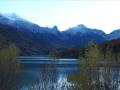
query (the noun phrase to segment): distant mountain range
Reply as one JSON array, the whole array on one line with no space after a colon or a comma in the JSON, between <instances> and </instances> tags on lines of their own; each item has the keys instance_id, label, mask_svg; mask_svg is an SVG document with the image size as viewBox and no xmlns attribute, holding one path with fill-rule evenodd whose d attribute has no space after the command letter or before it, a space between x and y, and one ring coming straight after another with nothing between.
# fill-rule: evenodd
<instances>
[{"instance_id":1,"label":"distant mountain range","mask_svg":"<svg viewBox=\"0 0 120 90\"><path fill-rule=\"evenodd\" d=\"M20 50L20 54L23 55L31 55L46 54L51 51L56 49L63 48L73 48L84 47L89 44L92 40L96 41L96 43L100 44L106 41L109 41L115 39L119 39L120 37L120 30L116 30L112 32L109 34L104 33L102 30L93 29L89 28L82 24L76 26L68 29L64 31L59 31L56 25L52 28L46 27L42 27L36 24L30 22L25 19L24 19L19 16L15 14L0 14L0 37L4 37L5 39L0 42L3 44L9 44L14 43Z\"/></svg>"}]
</instances>

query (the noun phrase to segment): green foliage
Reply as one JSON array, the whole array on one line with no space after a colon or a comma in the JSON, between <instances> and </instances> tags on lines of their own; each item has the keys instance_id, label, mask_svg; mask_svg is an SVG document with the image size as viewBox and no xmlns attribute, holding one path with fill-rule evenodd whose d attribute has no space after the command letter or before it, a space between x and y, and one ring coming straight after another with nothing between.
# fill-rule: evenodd
<instances>
[{"instance_id":1,"label":"green foliage","mask_svg":"<svg viewBox=\"0 0 120 90\"><path fill-rule=\"evenodd\" d=\"M115 61L115 57L112 49L111 48L107 48L106 51L105 60L110 61Z\"/></svg>"},{"instance_id":2,"label":"green foliage","mask_svg":"<svg viewBox=\"0 0 120 90\"><path fill-rule=\"evenodd\" d=\"M103 55L100 50L98 46L96 44L92 44L88 46L85 51L85 57L80 58L80 64L85 65L85 67L89 67L89 66L97 64L99 61L103 59Z\"/></svg>"},{"instance_id":3,"label":"green foliage","mask_svg":"<svg viewBox=\"0 0 120 90\"><path fill-rule=\"evenodd\" d=\"M97 77L92 78L91 73L92 75L92 71L91 71L94 67L95 65L99 64L99 62L103 59L103 55L98 46L99 45L97 45L93 43L89 44L89 46L85 49L85 53L84 57L80 57L80 73L74 76L75 75L68 77L72 80L73 80L77 81L79 89L82 90L92 90L91 87L92 80L90 79L97 79ZM97 68L98 67L94 68L97 69Z\"/></svg>"},{"instance_id":4,"label":"green foliage","mask_svg":"<svg viewBox=\"0 0 120 90\"><path fill-rule=\"evenodd\" d=\"M10 70L15 71L16 71L19 66L19 63L16 59L18 53L17 52L17 47L16 49L15 45L11 45L7 47L8 48L2 49L0 51L0 70L3 71L1 70L8 71L12 71Z\"/></svg>"},{"instance_id":5,"label":"green foliage","mask_svg":"<svg viewBox=\"0 0 120 90\"><path fill-rule=\"evenodd\" d=\"M0 49L0 90L16 90L18 82L19 77L17 76L19 76L18 73L20 68L20 64L18 60L16 58L18 54L17 49L15 45L10 45L6 47Z\"/></svg>"}]
</instances>

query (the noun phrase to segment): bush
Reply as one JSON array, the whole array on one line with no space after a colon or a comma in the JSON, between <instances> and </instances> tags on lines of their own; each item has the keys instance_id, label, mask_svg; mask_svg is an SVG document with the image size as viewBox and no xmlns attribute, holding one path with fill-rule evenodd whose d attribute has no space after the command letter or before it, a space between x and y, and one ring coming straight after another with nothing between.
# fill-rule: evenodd
<instances>
[{"instance_id":1,"label":"bush","mask_svg":"<svg viewBox=\"0 0 120 90\"><path fill-rule=\"evenodd\" d=\"M20 65L17 59L16 58L18 54L17 49L15 45L10 45L6 47L0 49L0 90L16 90L18 84L18 80L19 78L18 76L19 72L18 74L20 67Z\"/></svg>"}]
</instances>

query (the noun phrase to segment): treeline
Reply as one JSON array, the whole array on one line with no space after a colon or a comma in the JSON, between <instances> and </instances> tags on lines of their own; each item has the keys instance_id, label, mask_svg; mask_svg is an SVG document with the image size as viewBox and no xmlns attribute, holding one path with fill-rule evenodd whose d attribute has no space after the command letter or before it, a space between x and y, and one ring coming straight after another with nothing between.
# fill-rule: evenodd
<instances>
[{"instance_id":1,"label":"treeline","mask_svg":"<svg viewBox=\"0 0 120 90\"><path fill-rule=\"evenodd\" d=\"M102 52L104 58L109 57L112 59L113 57L115 60L119 60L120 58L120 39L116 40L114 40L102 43L103 44L98 45L99 50ZM84 57L85 55L86 49L89 48L90 45L86 46L88 47L80 48L70 48L54 50L52 53L54 53L55 56L59 55L57 56L61 57L74 57L72 58Z\"/></svg>"},{"instance_id":2,"label":"treeline","mask_svg":"<svg viewBox=\"0 0 120 90\"><path fill-rule=\"evenodd\" d=\"M119 60L120 58L120 39L115 40L109 41L104 43L99 46L101 49L104 55L104 57L110 56L116 60Z\"/></svg>"}]
</instances>

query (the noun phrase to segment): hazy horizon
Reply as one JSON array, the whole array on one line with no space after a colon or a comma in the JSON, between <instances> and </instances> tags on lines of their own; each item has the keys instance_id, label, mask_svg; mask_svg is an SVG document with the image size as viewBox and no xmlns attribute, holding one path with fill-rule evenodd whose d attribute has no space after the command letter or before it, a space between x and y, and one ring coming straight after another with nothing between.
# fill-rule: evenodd
<instances>
[{"instance_id":1,"label":"hazy horizon","mask_svg":"<svg viewBox=\"0 0 120 90\"><path fill-rule=\"evenodd\" d=\"M43 0L45 1L39 0L41 1L35 0L25 0L27 1L21 0L3 0L5 1L0 1L0 12L3 13L15 13L20 16L32 22L44 27L49 27L58 26L58 29L62 31L80 24L83 24L89 28L94 28L102 30L106 33L109 33L113 31L113 30L120 29L120 14L119 10L120 6L120 1L114 0L110 0L106 1L102 0Z\"/></svg>"}]
</instances>

